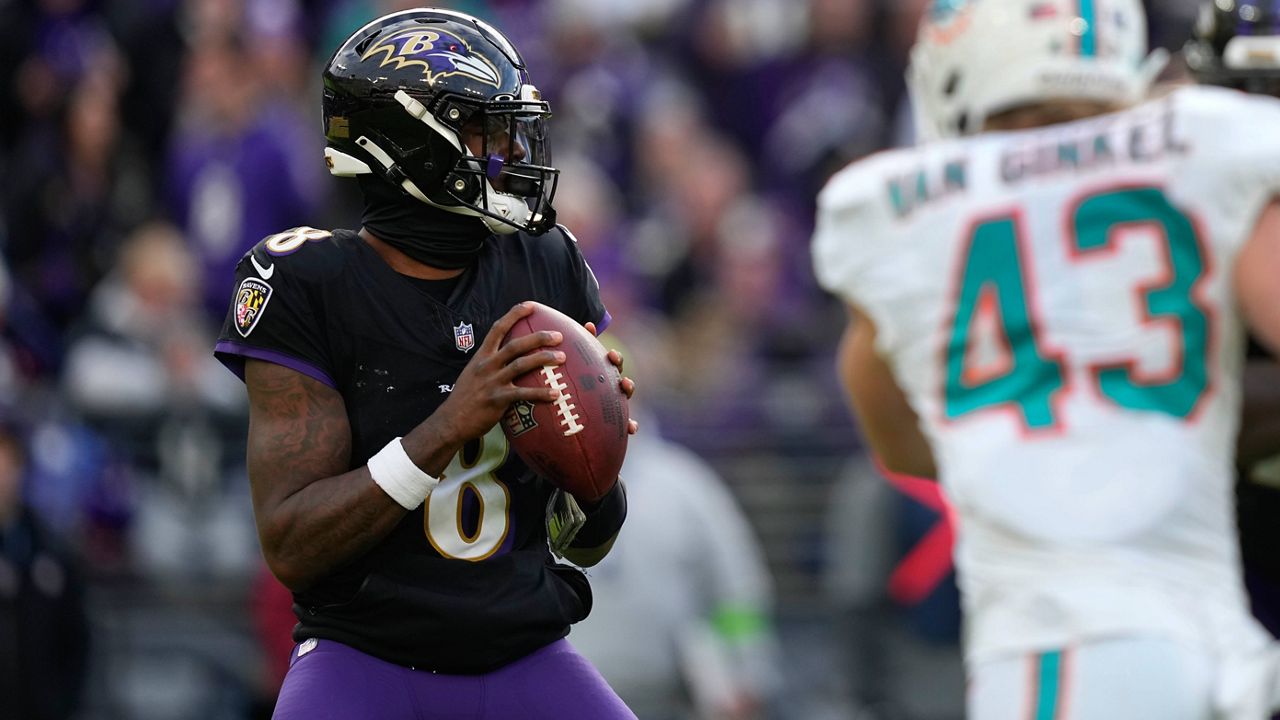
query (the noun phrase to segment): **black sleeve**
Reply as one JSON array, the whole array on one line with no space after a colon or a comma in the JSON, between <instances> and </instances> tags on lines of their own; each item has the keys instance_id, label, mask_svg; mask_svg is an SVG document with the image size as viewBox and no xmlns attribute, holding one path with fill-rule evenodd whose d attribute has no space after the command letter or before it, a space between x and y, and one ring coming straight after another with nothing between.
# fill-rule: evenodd
<instances>
[{"instance_id":1,"label":"black sleeve","mask_svg":"<svg viewBox=\"0 0 1280 720\"><path fill-rule=\"evenodd\" d=\"M598 333L603 333L612 319L600 297L600 289L597 279L579 248L576 239L568 229L563 226L557 226L562 232L569 259L569 275L561 290L558 309L581 323L594 322Z\"/></svg>"},{"instance_id":2,"label":"black sleeve","mask_svg":"<svg viewBox=\"0 0 1280 720\"><path fill-rule=\"evenodd\" d=\"M244 362L249 358L273 362L298 371L332 387L336 387L324 331L317 308L318 296L301 272L308 250L317 251L321 248L304 247L295 253L282 256L271 255L261 243L241 259L237 267L236 286L215 350L217 358L243 380Z\"/></svg>"},{"instance_id":3,"label":"black sleeve","mask_svg":"<svg viewBox=\"0 0 1280 720\"><path fill-rule=\"evenodd\" d=\"M593 504L579 503L587 516L586 521L570 544L572 548L595 548L605 544L619 532L627 516L627 497L624 484L620 478L608 493Z\"/></svg>"}]
</instances>

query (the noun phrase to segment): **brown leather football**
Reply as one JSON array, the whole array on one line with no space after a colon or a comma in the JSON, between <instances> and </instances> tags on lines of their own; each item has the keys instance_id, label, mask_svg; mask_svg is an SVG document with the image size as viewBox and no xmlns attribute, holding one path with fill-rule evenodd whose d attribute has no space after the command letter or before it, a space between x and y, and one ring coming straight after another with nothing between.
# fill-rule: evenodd
<instances>
[{"instance_id":1,"label":"brown leather football","mask_svg":"<svg viewBox=\"0 0 1280 720\"><path fill-rule=\"evenodd\" d=\"M566 362L559 366L546 366L529 372L514 381L520 386L557 388L561 394L557 401L549 403L518 402L509 408L502 421L504 431L513 449L530 468L579 500L589 502L599 499L615 485L627 448L629 414L627 398L620 388L621 374L607 358L607 349L584 327L563 313L542 304L533 303L535 312L517 322L502 343L541 330L559 331L564 337L559 347L566 355Z\"/></svg>"}]
</instances>

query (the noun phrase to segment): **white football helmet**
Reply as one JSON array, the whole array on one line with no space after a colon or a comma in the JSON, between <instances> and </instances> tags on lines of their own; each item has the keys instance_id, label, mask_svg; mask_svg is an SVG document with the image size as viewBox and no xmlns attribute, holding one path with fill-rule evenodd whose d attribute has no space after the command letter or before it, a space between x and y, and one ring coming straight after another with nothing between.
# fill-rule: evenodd
<instances>
[{"instance_id":1,"label":"white football helmet","mask_svg":"<svg viewBox=\"0 0 1280 720\"><path fill-rule=\"evenodd\" d=\"M978 133L988 117L1016 107L1057 100L1088 100L1127 106L1141 100L1159 68L1147 60L1147 23L1141 0L931 0L923 18L916 46L912 52L908 81L915 109L917 130L922 140Z\"/></svg>"}]
</instances>

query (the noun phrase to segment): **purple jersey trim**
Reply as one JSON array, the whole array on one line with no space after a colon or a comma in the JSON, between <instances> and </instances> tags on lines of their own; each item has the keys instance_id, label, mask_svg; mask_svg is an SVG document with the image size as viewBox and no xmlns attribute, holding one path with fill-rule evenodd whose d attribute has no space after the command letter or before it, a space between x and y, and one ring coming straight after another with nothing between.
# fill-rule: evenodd
<instances>
[{"instance_id":1,"label":"purple jersey trim","mask_svg":"<svg viewBox=\"0 0 1280 720\"><path fill-rule=\"evenodd\" d=\"M597 329L597 335L603 334L610 325L612 321L612 317L606 308L601 319L596 323Z\"/></svg>"},{"instance_id":2,"label":"purple jersey trim","mask_svg":"<svg viewBox=\"0 0 1280 720\"><path fill-rule=\"evenodd\" d=\"M328 373L308 363L282 353L246 345L231 341L219 341L215 347L215 354L222 363L243 381L244 377L244 359L249 358L271 362L292 369L316 380L336 390L337 386Z\"/></svg>"}]
</instances>

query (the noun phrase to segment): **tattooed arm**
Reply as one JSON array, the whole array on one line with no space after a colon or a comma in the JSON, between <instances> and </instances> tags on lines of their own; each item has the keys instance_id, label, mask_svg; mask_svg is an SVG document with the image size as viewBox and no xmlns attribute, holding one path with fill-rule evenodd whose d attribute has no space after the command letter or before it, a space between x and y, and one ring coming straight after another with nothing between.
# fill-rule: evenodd
<instances>
[{"instance_id":1,"label":"tattooed arm","mask_svg":"<svg viewBox=\"0 0 1280 720\"><path fill-rule=\"evenodd\" d=\"M332 570L371 550L407 513L375 483L365 465L351 470L352 441L344 400L335 389L284 366L248 359L244 371L250 402L248 465L257 528L266 561L279 580L293 591L305 589ZM455 384L454 390L438 410L403 437L402 444L409 457L424 471L437 477L466 441L484 435L514 401L551 402L555 392L544 388L520 388L512 380L532 368L563 363L564 353L548 348L561 342L560 333L542 332L523 336L500 348L500 342L516 321L533 311L521 304L498 320Z\"/></svg>"},{"instance_id":2,"label":"tattooed arm","mask_svg":"<svg viewBox=\"0 0 1280 720\"><path fill-rule=\"evenodd\" d=\"M270 362L247 360L245 378L250 400L248 467L259 537L267 563L282 583L294 590L302 590L324 573L368 551L397 524L407 512L371 480L366 466L350 471L351 436L344 401L337 391L296 371Z\"/></svg>"}]
</instances>

